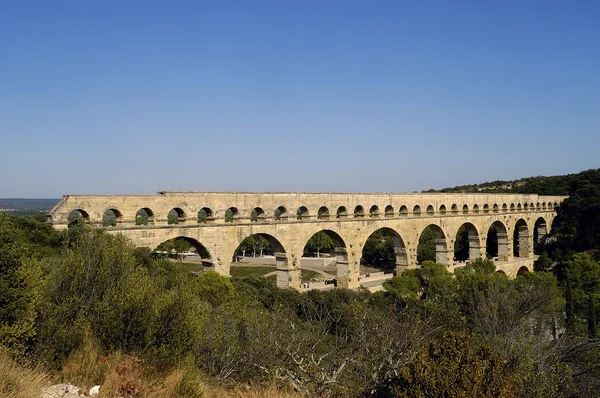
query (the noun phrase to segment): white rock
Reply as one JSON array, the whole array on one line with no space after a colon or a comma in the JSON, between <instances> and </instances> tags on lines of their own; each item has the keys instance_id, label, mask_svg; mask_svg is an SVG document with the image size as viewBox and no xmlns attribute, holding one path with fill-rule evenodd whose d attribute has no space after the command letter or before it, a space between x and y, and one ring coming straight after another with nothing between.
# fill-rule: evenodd
<instances>
[{"instance_id":1,"label":"white rock","mask_svg":"<svg viewBox=\"0 0 600 398\"><path fill-rule=\"evenodd\" d=\"M99 393L100 387L101 386L97 385L93 387L92 387L89 392L90 397L93 397L98 395Z\"/></svg>"},{"instance_id":2,"label":"white rock","mask_svg":"<svg viewBox=\"0 0 600 398\"><path fill-rule=\"evenodd\" d=\"M88 398L84 395L80 395L80 389L72 384L57 384L43 389L41 397L44 398Z\"/></svg>"}]
</instances>

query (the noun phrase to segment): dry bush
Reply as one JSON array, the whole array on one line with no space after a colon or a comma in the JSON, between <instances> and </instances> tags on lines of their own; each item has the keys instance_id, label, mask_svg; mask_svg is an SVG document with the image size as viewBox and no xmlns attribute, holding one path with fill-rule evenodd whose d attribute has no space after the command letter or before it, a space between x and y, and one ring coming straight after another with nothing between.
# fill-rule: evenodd
<instances>
[{"instance_id":1,"label":"dry bush","mask_svg":"<svg viewBox=\"0 0 600 398\"><path fill-rule=\"evenodd\" d=\"M82 391L87 391L93 386L103 384L108 367L108 358L102 354L102 350L98 342L88 333L86 333L81 347L70 354L63 364L60 374L62 382L69 383L80 387Z\"/></svg>"},{"instance_id":2,"label":"dry bush","mask_svg":"<svg viewBox=\"0 0 600 398\"><path fill-rule=\"evenodd\" d=\"M26 398L39 397L43 388L49 384L47 375L37 368L29 366L20 365L13 361L10 357L4 350L0 349L0 398Z\"/></svg>"}]
</instances>

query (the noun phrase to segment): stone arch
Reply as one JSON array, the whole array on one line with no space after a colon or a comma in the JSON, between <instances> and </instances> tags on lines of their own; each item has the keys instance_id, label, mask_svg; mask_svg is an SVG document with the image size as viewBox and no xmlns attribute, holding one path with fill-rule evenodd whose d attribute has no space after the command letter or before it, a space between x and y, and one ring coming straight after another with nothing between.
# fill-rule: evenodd
<instances>
[{"instance_id":1,"label":"stone arch","mask_svg":"<svg viewBox=\"0 0 600 398\"><path fill-rule=\"evenodd\" d=\"M233 222L239 220L240 215L239 214L239 210L235 207L229 207L225 212L225 222Z\"/></svg>"},{"instance_id":2,"label":"stone arch","mask_svg":"<svg viewBox=\"0 0 600 398\"><path fill-rule=\"evenodd\" d=\"M214 215L212 209L211 209L207 207L202 207L198 212L198 223L210 223L214 222Z\"/></svg>"},{"instance_id":3,"label":"stone arch","mask_svg":"<svg viewBox=\"0 0 600 398\"><path fill-rule=\"evenodd\" d=\"M365 213L363 206L359 205L357 205L354 210L353 216L355 217L353 218L360 218L364 217Z\"/></svg>"},{"instance_id":4,"label":"stone arch","mask_svg":"<svg viewBox=\"0 0 600 398\"><path fill-rule=\"evenodd\" d=\"M441 227L435 224L430 224L425 227L419 236L419 244L417 248L418 253L421 245L421 238L425 232L425 230L429 230L433 233L435 241L435 262L441 264L450 265L450 257L448 251L448 247L446 237Z\"/></svg>"},{"instance_id":5,"label":"stone arch","mask_svg":"<svg viewBox=\"0 0 600 398\"><path fill-rule=\"evenodd\" d=\"M495 221L490 226L487 233L486 244L486 257L496 259L500 261L508 261L510 253L508 241L508 235L506 226L500 221Z\"/></svg>"},{"instance_id":6,"label":"stone arch","mask_svg":"<svg viewBox=\"0 0 600 398\"><path fill-rule=\"evenodd\" d=\"M529 268L526 266L521 266L517 272L517 277L519 276L523 276L525 273L530 272Z\"/></svg>"},{"instance_id":7,"label":"stone arch","mask_svg":"<svg viewBox=\"0 0 600 398\"><path fill-rule=\"evenodd\" d=\"M154 213L150 208L146 207L140 209L136 212L135 219L135 225L153 225L154 223Z\"/></svg>"},{"instance_id":8,"label":"stone arch","mask_svg":"<svg viewBox=\"0 0 600 398\"><path fill-rule=\"evenodd\" d=\"M526 202L525 202L523 207L523 211L525 211L525 212L529 210L529 204Z\"/></svg>"},{"instance_id":9,"label":"stone arch","mask_svg":"<svg viewBox=\"0 0 600 398\"><path fill-rule=\"evenodd\" d=\"M510 206L510 211L513 212L515 211L515 207L514 203L511 203Z\"/></svg>"},{"instance_id":10,"label":"stone arch","mask_svg":"<svg viewBox=\"0 0 600 398\"><path fill-rule=\"evenodd\" d=\"M402 205L399 210L399 215L402 216L408 216L408 210L406 206L404 205Z\"/></svg>"},{"instance_id":11,"label":"stone arch","mask_svg":"<svg viewBox=\"0 0 600 398\"><path fill-rule=\"evenodd\" d=\"M349 280L349 264L346 244L344 240L337 232L327 229L322 229L310 235L310 236L306 241L303 247L303 251L305 250L308 243L312 238L312 237L321 232L326 234L333 242L333 253L335 254L336 264L336 273L335 277L332 281L337 288L338 284L342 287L347 287Z\"/></svg>"},{"instance_id":12,"label":"stone arch","mask_svg":"<svg viewBox=\"0 0 600 398\"><path fill-rule=\"evenodd\" d=\"M412 214L415 216L420 216L421 214L421 209L419 205L415 205L413 208L413 210Z\"/></svg>"},{"instance_id":13,"label":"stone arch","mask_svg":"<svg viewBox=\"0 0 600 398\"><path fill-rule=\"evenodd\" d=\"M542 209L545 210L546 210L546 202L543 202L542 205Z\"/></svg>"},{"instance_id":14,"label":"stone arch","mask_svg":"<svg viewBox=\"0 0 600 398\"><path fill-rule=\"evenodd\" d=\"M285 248L279 239L269 234L260 232L237 236L239 241L233 253L232 258L235 258L237 253L239 253L244 242L248 242L249 238L254 237L258 237L263 238L267 242L266 246L262 246L262 250L267 252L270 256L271 253L275 259L277 282L277 286L283 288L291 287L295 288L299 288L299 268L296 273L288 268L288 260ZM250 246L255 246L255 243L250 242Z\"/></svg>"},{"instance_id":15,"label":"stone arch","mask_svg":"<svg viewBox=\"0 0 600 398\"><path fill-rule=\"evenodd\" d=\"M489 213L489 206L488 204L484 204L483 209L483 213Z\"/></svg>"},{"instance_id":16,"label":"stone arch","mask_svg":"<svg viewBox=\"0 0 600 398\"><path fill-rule=\"evenodd\" d=\"M473 209L473 213L479 213L479 208L478 204L474 204Z\"/></svg>"},{"instance_id":17,"label":"stone arch","mask_svg":"<svg viewBox=\"0 0 600 398\"><path fill-rule=\"evenodd\" d=\"M446 206L443 204L442 204L439 209L439 214L444 215L446 214Z\"/></svg>"},{"instance_id":18,"label":"stone arch","mask_svg":"<svg viewBox=\"0 0 600 398\"><path fill-rule=\"evenodd\" d=\"M123 216L120 210L114 207L109 207L103 212L102 221L102 226L105 227L116 226L123 222Z\"/></svg>"},{"instance_id":19,"label":"stone arch","mask_svg":"<svg viewBox=\"0 0 600 398\"><path fill-rule=\"evenodd\" d=\"M541 209L541 205L540 202L537 202L536 205L536 210L540 210Z\"/></svg>"},{"instance_id":20,"label":"stone arch","mask_svg":"<svg viewBox=\"0 0 600 398\"><path fill-rule=\"evenodd\" d=\"M464 204L462 208L462 213L464 214L468 214L469 212L469 208L467 204Z\"/></svg>"},{"instance_id":21,"label":"stone arch","mask_svg":"<svg viewBox=\"0 0 600 398\"><path fill-rule=\"evenodd\" d=\"M344 219L348 217L348 213L346 207L344 206L339 206L336 213L336 218L339 219Z\"/></svg>"},{"instance_id":22,"label":"stone arch","mask_svg":"<svg viewBox=\"0 0 600 398\"><path fill-rule=\"evenodd\" d=\"M195 252L198 256L198 260L205 268L213 268L213 262L212 257L207 247L197 240L186 236L178 235L163 241L159 244L156 247L153 251L154 256L158 257L162 256L178 258L180 259L187 257L194 259L193 253ZM176 243L179 240L184 241L188 243L192 249L185 250L184 253L188 252L192 255L186 256L179 251L182 249L176 247L181 245Z\"/></svg>"},{"instance_id":23,"label":"stone arch","mask_svg":"<svg viewBox=\"0 0 600 398\"><path fill-rule=\"evenodd\" d=\"M434 215L434 207L432 205L428 205L426 209L426 214L429 215Z\"/></svg>"},{"instance_id":24,"label":"stone arch","mask_svg":"<svg viewBox=\"0 0 600 398\"><path fill-rule=\"evenodd\" d=\"M68 228L69 228L79 223L89 224L90 220L90 218L89 213L82 209L74 209L69 212L67 216Z\"/></svg>"},{"instance_id":25,"label":"stone arch","mask_svg":"<svg viewBox=\"0 0 600 398\"><path fill-rule=\"evenodd\" d=\"M317 218L326 220L329 219L329 211L327 207L325 206L321 206L318 210Z\"/></svg>"},{"instance_id":26,"label":"stone arch","mask_svg":"<svg viewBox=\"0 0 600 398\"><path fill-rule=\"evenodd\" d=\"M458 214L458 206L455 204L454 203L451 207L451 213L454 214Z\"/></svg>"},{"instance_id":27,"label":"stone arch","mask_svg":"<svg viewBox=\"0 0 600 398\"><path fill-rule=\"evenodd\" d=\"M456 261L462 262L468 260L473 261L481 257L481 246L479 233L476 227L471 222L466 222L459 227L455 235L454 250L454 257Z\"/></svg>"},{"instance_id":28,"label":"stone arch","mask_svg":"<svg viewBox=\"0 0 600 398\"><path fill-rule=\"evenodd\" d=\"M394 217L394 210L393 206L389 205L388 204L385 208L385 217Z\"/></svg>"},{"instance_id":29,"label":"stone arch","mask_svg":"<svg viewBox=\"0 0 600 398\"><path fill-rule=\"evenodd\" d=\"M535 203L530 203L529 210L531 210L532 211L536 209L535 205L533 204ZM538 209L539 207L539 202L538 204Z\"/></svg>"},{"instance_id":30,"label":"stone arch","mask_svg":"<svg viewBox=\"0 0 600 398\"><path fill-rule=\"evenodd\" d=\"M502 212L506 212L508 211L508 207L506 203L503 203L502 208Z\"/></svg>"},{"instance_id":31,"label":"stone arch","mask_svg":"<svg viewBox=\"0 0 600 398\"><path fill-rule=\"evenodd\" d=\"M180 207L175 207L171 209L167 215L167 220L168 224L183 224L186 222L187 216L184 210Z\"/></svg>"},{"instance_id":32,"label":"stone arch","mask_svg":"<svg viewBox=\"0 0 600 398\"><path fill-rule=\"evenodd\" d=\"M502 275L506 276L506 273L502 270L497 270L496 273L500 274L504 274Z\"/></svg>"},{"instance_id":33,"label":"stone arch","mask_svg":"<svg viewBox=\"0 0 600 398\"><path fill-rule=\"evenodd\" d=\"M297 219L300 220L308 220L309 218L309 212L307 207L303 206L299 207L296 213Z\"/></svg>"},{"instance_id":34,"label":"stone arch","mask_svg":"<svg viewBox=\"0 0 600 398\"><path fill-rule=\"evenodd\" d=\"M499 211L499 206L495 203L494 202L493 209L493 213L498 213Z\"/></svg>"},{"instance_id":35,"label":"stone arch","mask_svg":"<svg viewBox=\"0 0 600 398\"><path fill-rule=\"evenodd\" d=\"M369 214L371 218L376 218L380 216L379 211L379 207L376 205L372 205L369 210Z\"/></svg>"},{"instance_id":36,"label":"stone arch","mask_svg":"<svg viewBox=\"0 0 600 398\"><path fill-rule=\"evenodd\" d=\"M286 220L287 220L288 216L288 214L287 210L284 206L280 206L275 209L274 216L275 220L279 221Z\"/></svg>"},{"instance_id":37,"label":"stone arch","mask_svg":"<svg viewBox=\"0 0 600 398\"><path fill-rule=\"evenodd\" d=\"M520 212L522 211L522 207L521 203L518 203L517 206L517 211Z\"/></svg>"},{"instance_id":38,"label":"stone arch","mask_svg":"<svg viewBox=\"0 0 600 398\"><path fill-rule=\"evenodd\" d=\"M521 257L526 258L530 257L530 235L529 228L526 221L522 219L517 220L513 233L513 255L516 257Z\"/></svg>"},{"instance_id":39,"label":"stone arch","mask_svg":"<svg viewBox=\"0 0 600 398\"><path fill-rule=\"evenodd\" d=\"M253 222L262 222L266 220L266 216L264 210L260 207L256 207L251 211L250 216L250 221Z\"/></svg>"},{"instance_id":40,"label":"stone arch","mask_svg":"<svg viewBox=\"0 0 600 398\"><path fill-rule=\"evenodd\" d=\"M392 265L395 269L396 275L400 275L408 266L408 258L404 241L398 233L398 232L391 228L387 227L383 227L375 230L369 236L363 245L363 248L361 256L361 264L365 259L365 249L367 249L368 242L375 236L379 239L382 239L385 249L388 249L392 252L384 254L391 256L393 263Z\"/></svg>"},{"instance_id":41,"label":"stone arch","mask_svg":"<svg viewBox=\"0 0 600 398\"><path fill-rule=\"evenodd\" d=\"M535 222L533 232L534 237L533 241L534 247L534 254L541 254L544 242L547 237L548 233L548 226L547 222L544 217L539 217Z\"/></svg>"}]
</instances>

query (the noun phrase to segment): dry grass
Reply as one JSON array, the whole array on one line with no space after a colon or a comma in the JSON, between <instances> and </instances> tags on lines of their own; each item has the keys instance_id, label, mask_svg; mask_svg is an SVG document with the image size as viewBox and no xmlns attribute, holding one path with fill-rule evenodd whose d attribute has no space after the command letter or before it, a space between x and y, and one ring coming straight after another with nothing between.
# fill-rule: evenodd
<instances>
[{"instance_id":1,"label":"dry grass","mask_svg":"<svg viewBox=\"0 0 600 398\"><path fill-rule=\"evenodd\" d=\"M88 391L92 387L103 383L108 367L108 359L102 354L102 350L98 342L91 338L89 333L86 333L82 347L74 351L66 360L63 364L60 374L61 381L65 383L70 383L77 386L83 391Z\"/></svg>"},{"instance_id":2,"label":"dry grass","mask_svg":"<svg viewBox=\"0 0 600 398\"><path fill-rule=\"evenodd\" d=\"M46 374L36 367L21 365L12 360L6 352L0 349L0 398L26 398L39 397L43 387L49 386L49 379Z\"/></svg>"}]
</instances>

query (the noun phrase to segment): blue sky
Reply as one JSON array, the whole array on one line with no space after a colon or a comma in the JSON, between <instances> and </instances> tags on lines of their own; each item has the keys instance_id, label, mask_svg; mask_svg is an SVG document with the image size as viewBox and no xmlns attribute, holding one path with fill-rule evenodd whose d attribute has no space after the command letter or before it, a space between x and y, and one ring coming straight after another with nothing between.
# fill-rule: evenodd
<instances>
[{"instance_id":1,"label":"blue sky","mask_svg":"<svg viewBox=\"0 0 600 398\"><path fill-rule=\"evenodd\" d=\"M58 197L67 193L152 193L163 190L403 192L526 176L563 174L600 167L600 3L595 1L217 1L18 1L0 1L0 197Z\"/></svg>"}]
</instances>

